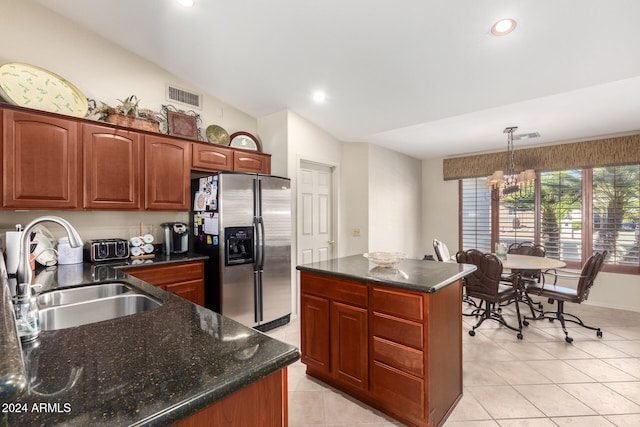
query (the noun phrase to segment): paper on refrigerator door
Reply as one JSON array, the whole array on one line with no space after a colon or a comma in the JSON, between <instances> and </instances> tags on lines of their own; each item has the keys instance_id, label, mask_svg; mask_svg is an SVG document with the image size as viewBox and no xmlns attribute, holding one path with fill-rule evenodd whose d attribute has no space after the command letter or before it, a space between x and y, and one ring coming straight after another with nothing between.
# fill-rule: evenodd
<instances>
[{"instance_id":1,"label":"paper on refrigerator door","mask_svg":"<svg viewBox=\"0 0 640 427\"><path fill-rule=\"evenodd\" d=\"M209 216L205 216L204 219L203 230L204 234L213 235L218 235L218 215L219 214L215 213L214 214Z\"/></svg>"}]
</instances>

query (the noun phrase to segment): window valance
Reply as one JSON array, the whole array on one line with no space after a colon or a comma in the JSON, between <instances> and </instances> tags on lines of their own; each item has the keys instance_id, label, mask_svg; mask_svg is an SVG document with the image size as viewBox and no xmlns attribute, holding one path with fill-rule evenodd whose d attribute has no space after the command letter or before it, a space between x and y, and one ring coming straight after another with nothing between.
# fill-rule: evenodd
<instances>
[{"instance_id":1,"label":"window valance","mask_svg":"<svg viewBox=\"0 0 640 427\"><path fill-rule=\"evenodd\" d=\"M515 155L516 161L515 170L535 169L537 171L550 171L602 166L609 166L640 163L640 134L572 143L535 147L517 150ZM444 159L443 166L443 180L449 180L481 177L490 175L496 170L505 170L507 163L507 152L500 152Z\"/></svg>"}]
</instances>

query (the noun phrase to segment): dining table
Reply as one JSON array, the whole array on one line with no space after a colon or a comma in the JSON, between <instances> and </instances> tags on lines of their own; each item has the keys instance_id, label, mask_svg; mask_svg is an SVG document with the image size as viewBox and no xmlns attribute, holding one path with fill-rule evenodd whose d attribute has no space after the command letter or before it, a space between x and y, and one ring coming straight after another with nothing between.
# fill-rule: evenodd
<instances>
[{"instance_id":1,"label":"dining table","mask_svg":"<svg viewBox=\"0 0 640 427\"><path fill-rule=\"evenodd\" d=\"M507 254L505 258L501 259L502 264L504 269L515 270L541 270L566 267L566 263L560 260L544 257L527 255Z\"/></svg>"},{"instance_id":2,"label":"dining table","mask_svg":"<svg viewBox=\"0 0 640 427\"><path fill-rule=\"evenodd\" d=\"M513 272L520 272L529 271L542 272L549 269L566 267L566 263L560 260L544 257L528 255L512 254L507 253L506 256L501 258L503 269L507 269ZM542 308L542 304L538 302L532 301L527 292L527 280L533 279L522 279L518 281L519 283L518 300L527 304L531 311L533 318L535 314L533 305L537 305L540 311Z\"/></svg>"}]
</instances>

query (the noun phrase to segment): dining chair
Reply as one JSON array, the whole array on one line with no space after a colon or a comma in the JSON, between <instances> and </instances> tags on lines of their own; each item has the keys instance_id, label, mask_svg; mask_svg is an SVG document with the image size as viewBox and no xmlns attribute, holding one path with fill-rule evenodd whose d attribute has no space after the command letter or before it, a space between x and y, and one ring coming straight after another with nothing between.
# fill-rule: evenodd
<instances>
[{"instance_id":1,"label":"dining chair","mask_svg":"<svg viewBox=\"0 0 640 427\"><path fill-rule=\"evenodd\" d=\"M504 326L517 332L517 338L522 340L522 321L518 303L515 304L518 323L518 328L508 324L501 312L497 310L496 306L505 301L516 298L519 291L519 275L513 278L511 282L505 282L501 281L503 268L501 261L497 256L489 253L484 253L475 249L470 250L457 252L456 259L458 263L472 264L476 266L476 270L465 277L466 292L471 297L483 301L485 306L474 310L476 317L480 317L479 321L472 328L469 332L470 336L475 336L475 330L486 320L495 320Z\"/></svg>"},{"instance_id":2,"label":"dining chair","mask_svg":"<svg viewBox=\"0 0 640 427\"><path fill-rule=\"evenodd\" d=\"M447 246L445 243L437 239L433 239L433 247L438 261L445 262L452 262L455 260L451 256ZM477 309L469 313L462 312L464 316L474 316L478 308L478 303L469 296L466 291L465 281L463 278L463 294L462 301L476 308Z\"/></svg>"},{"instance_id":3,"label":"dining chair","mask_svg":"<svg viewBox=\"0 0 640 427\"><path fill-rule=\"evenodd\" d=\"M546 257L546 250L544 246L539 244L535 244L532 242L515 242L510 245L507 250L507 254L526 255L531 256ZM520 273L523 280L526 282L534 281L539 282L541 277L541 271L539 270L512 270L513 273Z\"/></svg>"},{"instance_id":4,"label":"dining chair","mask_svg":"<svg viewBox=\"0 0 640 427\"><path fill-rule=\"evenodd\" d=\"M445 243L437 239L433 239L433 246L437 259L442 262L447 262L452 260L449 249Z\"/></svg>"},{"instance_id":5,"label":"dining chair","mask_svg":"<svg viewBox=\"0 0 640 427\"><path fill-rule=\"evenodd\" d=\"M544 246L539 244L535 244L532 242L527 241L523 242L515 242L509 245L507 252L509 254L545 257L546 255L546 250ZM503 274L503 281L510 281L511 275L519 274L521 280L520 284L525 287L532 283L539 283L541 279L541 269L512 269L510 274ZM522 302L527 303L533 314L534 306L537 306L538 311L543 311L543 304L540 302L532 301L525 292L521 292L518 296ZM514 302L513 299L500 305L503 307Z\"/></svg>"},{"instance_id":6,"label":"dining chair","mask_svg":"<svg viewBox=\"0 0 640 427\"><path fill-rule=\"evenodd\" d=\"M564 312L564 302L580 304L588 298L590 291L594 284L595 279L602 266L607 254L607 250L602 252L593 254L585 263L580 273L571 272L566 270L552 269L545 271L542 275L542 279L540 283L533 284L526 287L525 293L548 298L556 302L557 306L555 311L543 311L538 315L531 317L525 317L525 319L537 320L546 319L551 321L559 320L565 335L565 341L569 343L573 342L573 338L569 336L566 326L566 322L571 322L588 329L595 330L597 337L601 338L603 334L600 328L586 325L578 316ZM571 281L577 281L576 289L566 287L558 286L557 282L559 278ZM547 277L553 278L553 283L547 283ZM525 326L529 323L524 322Z\"/></svg>"}]
</instances>

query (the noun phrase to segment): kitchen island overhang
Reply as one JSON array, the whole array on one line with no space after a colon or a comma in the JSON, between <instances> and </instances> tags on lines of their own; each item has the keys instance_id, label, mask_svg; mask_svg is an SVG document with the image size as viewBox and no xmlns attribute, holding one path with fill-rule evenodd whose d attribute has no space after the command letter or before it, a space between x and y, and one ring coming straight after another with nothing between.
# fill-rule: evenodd
<instances>
[{"instance_id":1,"label":"kitchen island overhang","mask_svg":"<svg viewBox=\"0 0 640 427\"><path fill-rule=\"evenodd\" d=\"M442 425L462 396L462 278L474 271L475 267L470 265L407 259L393 268L376 267L361 255L356 255L297 266L301 279L301 301L300 305L302 362L307 365L307 373L341 390L408 425L417 426Z\"/></svg>"}]
</instances>

